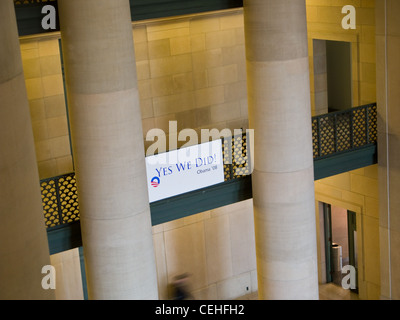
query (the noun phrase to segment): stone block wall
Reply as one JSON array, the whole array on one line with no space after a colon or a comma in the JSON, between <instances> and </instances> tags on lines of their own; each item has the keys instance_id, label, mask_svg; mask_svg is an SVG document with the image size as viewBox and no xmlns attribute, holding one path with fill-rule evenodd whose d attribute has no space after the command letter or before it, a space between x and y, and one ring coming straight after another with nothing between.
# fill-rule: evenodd
<instances>
[{"instance_id":1,"label":"stone block wall","mask_svg":"<svg viewBox=\"0 0 400 320\"><path fill-rule=\"evenodd\" d=\"M144 140L150 129L157 128L164 130L167 136L185 128L192 128L198 132L202 129L248 128L246 75L243 18L243 12L240 8L227 11L138 22L133 23L133 31ZM253 291L257 290L255 258L252 229L252 212L250 202L244 202L192 216L162 225L153 227L153 237L156 250L160 298L170 298L168 286L174 275L183 272L193 273L192 286L194 297L208 299L231 299ZM42 179L74 171L70 145L59 42L60 35L56 34L21 38L21 50L34 134L39 173ZM366 0L307 0L307 10L312 111L315 115L321 112L317 99L323 97L324 90L316 76L325 80L322 67L315 72L315 62L320 53L314 52L314 39L352 42L353 106L376 101L374 1ZM378 198L376 165L317 181L315 187L317 200L344 205L357 211L357 222L362 229L359 243L363 268L360 298L379 298L380 283L379 274L379 240ZM357 9L357 30L344 30L341 26L342 15L341 7L352 3ZM236 230L244 222L247 231L241 235ZM177 127L170 132L169 121L177 121ZM148 146L153 143L151 134L144 145ZM181 244L190 244L190 250ZM194 253L197 257L186 258Z\"/></svg>"}]
</instances>

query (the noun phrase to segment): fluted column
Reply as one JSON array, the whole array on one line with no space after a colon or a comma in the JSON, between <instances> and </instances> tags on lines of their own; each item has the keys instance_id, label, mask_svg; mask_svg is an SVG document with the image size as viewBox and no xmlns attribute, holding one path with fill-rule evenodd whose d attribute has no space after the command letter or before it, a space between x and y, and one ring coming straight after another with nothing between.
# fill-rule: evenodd
<instances>
[{"instance_id":1,"label":"fluted column","mask_svg":"<svg viewBox=\"0 0 400 320\"><path fill-rule=\"evenodd\" d=\"M129 0L58 0L63 53L65 64L72 141L81 214L81 226L89 299L158 299L157 283L147 187L142 129L136 73Z\"/></svg>"},{"instance_id":2,"label":"fluted column","mask_svg":"<svg viewBox=\"0 0 400 320\"><path fill-rule=\"evenodd\" d=\"M309 70L305 0L244 0L245 41L246 49L249 119L250 128L254 129L254 169L252 177L259 299L318 299L318 283L316 237L311 119Z\"/></svg>"},{"instance_id":3,"label":"fluted column","mask_svg":"<svg viewBox=\"0 0 400 320\"><path fill-rule=\"evenodd\" d=\"M400 105L400 66L399 62L400 42L400 0L375 0L376 22L377 93L378 127L378 153L379 209L380 265L381 273L381 299L400 300L400 254L399 250L400 242L400 197L398 196L400 188Z\"/></svg>"},{"instance_id":4,"label":"fluted column","mask_svg":"<svg viewBox=\"0 0 400 320\"><path fill-rule=\"evenodd\" d=\"M46 290L42 288L42 267L50 264L50 258L41 199L40 186L29 107L24 78L18 35L14 4L12 0L2 0L0 4L0 134L0 252L0 299L55 299L54 290Z\"/></svg>"}]
</instances>

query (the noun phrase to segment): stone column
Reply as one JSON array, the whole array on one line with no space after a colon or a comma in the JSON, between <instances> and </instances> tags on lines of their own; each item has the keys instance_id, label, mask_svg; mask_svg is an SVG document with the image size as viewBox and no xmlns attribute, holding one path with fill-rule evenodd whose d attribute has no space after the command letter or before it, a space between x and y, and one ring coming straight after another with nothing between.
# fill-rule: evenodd
<instances>
[{"instance_id":1,"label":"stone column","mask_svg":"<svg viewBox=\"0 0 400 320\"><path fill-rule=\"evenodd\" d=\"M0 299L55 299L54 290L43 290L41 283L46 274L42 274L42 267L50 264L50 259L42 205L39 179L29 107L24 78L14 5L12 0L0 1L0 135L0 215L1 219L0 228Z\"/></svg>"},{"instance_id":2,"label":"stone column","mask_svg":"<svg viewBox=\"0 0 400 320\"><path fill-rule=\"evenodd\" d=\"M400 66L399 62L400 40L400 22L398 18L400 11L400 0L376 0L376 10L377 86L378 126L378 154L379 206L380 217L379 221L381 284L381 298L399 300L400 296L400 202L399 194L400 186L400 105Z\"/></svg>"},{"instance_id":3,"label":"stone column","mask_svg":"<svg viewBox=\"0 0 400 320\"><path fill-rule=\"evenodd\" d=\"M81 216L81 226L89 299L158 299L155 262L147 187L141 117L138 92L129 0L59 0L59 10L63 53L65 64L71 132Z\"/></svg>"},{"instance_id":4,"label":"stone column","mask_svg":"<svg viewBox=\"0 0 400 320\"><path fill-rule=\"evenodd\" d=\"M244 0L244 18L247 70L249 121L250 128L254 129L254 170L252 175L259 299L318 299L318 282L316 236L311 118L309 68L305 0Z\"/></svg>"}]
</instances>

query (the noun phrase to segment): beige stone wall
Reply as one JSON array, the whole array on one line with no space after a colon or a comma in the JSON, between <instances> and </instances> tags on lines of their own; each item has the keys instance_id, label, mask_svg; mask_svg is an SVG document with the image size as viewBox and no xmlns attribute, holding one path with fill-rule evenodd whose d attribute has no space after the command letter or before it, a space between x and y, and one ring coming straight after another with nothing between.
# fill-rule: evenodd
<instances>
[{"instance_id":1,"label":"beige stone wall","mask_svg":"<svg viewBox=\"0 0 400 320\"><path fill-rule=\"evenodd\" d=\"M313 114L319 114L318 105L319 107L318 95L315 95L322 89L315 87L314 76L314 66L313 39L340 41L351 42L352 54L353 106L357 106L374 102L376 101L376 82L375 25L375 19L374 0L334 0L330 1L312 0L306 0L310 64L311 101ZM353 5L356 9L356 29L343 30L341 22L343 18L342 9L344 5Z\"/></svg>"},{"instance_id":2,"label":"beige stone wall","mask_svg":"<svg viewBox=\"0 0 400 320\"><path fill-rule=\"evenodd\" d=\"M362 299L379 299L380 293L379 228L379 220L378 177L377 166L373 165L316 181L315 186L317 203L322 202L356 212L357 238L359 297ZM322 237L322 221L316 225L320 225L317 236ZM319 252L323 252L322 241L318 241ZM324 266L323 256L320 254L319 258L320 266ZM319 213L316 218L320 220ZM319 273L323 272L320 268Z\"/></svg>"},{"instance_id":3,"label":"beige stone wall","mask_svg":"<svg viewBox=\"0 0 400 320\"><path fill-rule=\"evenodd\" d=\"M144 139L151 128L161 128L167 135L168 142L169 121L177 121L177 132L185 128L192 128L198 132L203 128L231 129L248 127L247 112L247 98L243 20L242 9L192 16L184 16L177 18L133 23L133 30ZM32 119L40 178L42 179L73 171L63 86L59 45L59 32L49 36L25 37L21 39L21 49ZM149 141L144 144L148 146L154 142ZM184 143L178 141L178 146Z\"/></svg>"},{"instance_id":4,"label":"beige stone wall","mask_svg":"<svg viewBox=\"0 0 400 320\"><path fill-rule=\"evenodd\" d=\"M199 15L146 21L133 23L133 27L143 127L143 137L151 128L159 128L169 134L169 121L177 121L177 131L187 128L199 130L203 128L231 129L248 127L245 54L244 46L243 14L241 9ZM68 133L58 40L60 35L56 33L50 36L26 37L21 39L21 50L33 124L40 178L45 178L73 171ZM376 101L375 86L375 48L374 1L357 0L325 2L316 0L307 0L307 10L310 68L311 102L313 114L323 113L326 103L326 91L323 87L325 77L323 67L315 65L321 53L317 51L314 58L313 39L347 41L352 43L353 105L355 106ZM357 30L344 30L341 26L342 15L341 8L347 4L353 4L357 11ZM154 142L148 141L146 146Z\"/></svg>"},{"instance_id":5,"label":"beige stone wall","mask_svg":"<svg viewBox=\"0 0 400 320\"><path fill-rule=\"evenodd\" d=\"M55 268L56 282L55 295L57 300L83 300L83 295L82 282L80 260L78 247L70 250L55 254L51 255L51 265Z\"/></svg>"},{"instance_id":6,"label":"beige stone wall","mask_svg":"<svg viewBox=\"0 0 400 320\"><path fill-rule=\"evenodd\" d=\"M243 20L242 10L230 10L225 12L219 12L201 15L134 23L133 29L143 121L143 133L145 138L148 130L152 128L159 128L169 134L169 121L177 121L177 132L185 128L191 128L198 131L203 128L231 128L248 128L245 58Z\"/></svg>"},{"instance_id":7,"label":"beige stone wall","mask_svg":"<svg viewBox=\"0 0 400 320\"><path fill-rule=\"evenodd\" d=\"M311 100L313 114L320 114L324 90L318 87L318 79L314 78L319 75L322 67L314 65L315 61L320 61L316 57L320 56L320 52L314 53L313 39L351 42L352 54L353 107L369 103L376 102L376 84L375 23L375 0L334 0L330 1L306 0L307 10L310 68ZM378 299L380 294L379 241L378 185L377 166L375 165L324 179L315 182L316 200L341 206L348 209L352 208L357 214L357 225L359 233L363 236L358 238L359 270L360 291L359 296L363 299ZM344 5L353 5L356 9L356 30L343 30L341 23L344 16L341 11Z\"/></svg>"},{"instance_id":8,"label":"beige stone wall","mask_svg":"<svg viewBox=\"0 0 400 320\"><path fill-rule=\"evenodd\" d=\"M254 230L254 221L252 211L252 199L194 215L159 225L153 227L153 237L155 248L160 299L172 299L171 284L175 276L186 272L190 273L190 291L195 299L234 299L253 292L257 291L257 281Z\"/></svg>"},{"instance_id":9,"label":"beige stone wall","mask_svg":"<svg viewBox=\"0 0 400 320\"><path fill-rule=\"evenodd\" d=\"M378 135L379 147L378 151L379 169L379 185L380 205L380 224L379 228L380 234L381 266L381 299L400 299L400 253L399 249L400 243L400 212L399 207L400 199L398 195L400 186L399 172L400 174L399 122L400 118L399 107L400 66L398 57L400 49L400 21L398 17L400 12L400 2L395 0L376 0L376 16L377 26L376 30L377 46L377 92L378 114Z\"/></svg>"},{"instance_id":10,"label":"beige stone wall","mask_svg":"<svg viewBox=\"0 0 400 320\"><path fill-rule=\"evenodd\" d=\"M247 128L247 100L242 9L200 15L134 23L133 28L144 137L150 128L161 128L168 134L168 121L177 120L179 130L186 128ZM186 271L193 273L193 290L196 297L213 298L239 296L243 294L243 283L250 283L249 290L256 290L255 263L250 256L240 263L247 267L237 267L238 261L233 254L233 243L235 226L224 224L247 212L247 220L252 214L247 202L245 209L241 204L233 205L229 211L223 208L200 214L153 228L159 279L160 297L168 297L168 285L175 273ZM58 43L59 35L54 35L21 39L21 49L36 146L38 165L41 179L73 171L70 149ZM374 1L364 0L307 0L312 113L316 113L315 92L313 39L352 41L353 63L353 98L355 106L375 101L375 50ZM379 285L378 198L376 167L372 166L315 182L317 200L343 204L357 212L357 222L362 236L358 240L361 265L360 298L379 298ZM188 268L184 268L186 262L171 249L172 244L179 246L182 239L193 244L202 259L198 266L189 261ZM341 26L341 7L351 3L357 7L357 30L343 30ZM228 260L221 262L221 269L213 270L207 259L216 259L218 255L213 250L220 252L222 256L229 255ZM224 233L218 234L206 230L216 230L219 225ZM229 289L237 293L229 295ZM254 247L249 241L249 249Z\"/></svg>"},{"instance_id":11,"label":"beige stone wall","mask_svg":"<svg viewBox=\"0 0 400 320\"><path fill-rule=\"evenodd\" d=\"M312 77L314 81L310 89L312 97L312 103L313 115L318 115L328 113L328 94L327 71L327 62L326 45L326 41L318 39L313 39L312 44L312 50L309 52L312 54L313 68Z\"/></svg>"},{"instance_id":12,"label":"beige stone wall","mask_svg":"<svg viewBox=\"0 0 400 320\"><path fill-rule=\"evenodd\" d=\"M159 127L169 134L168 121L176 120L178 131L187 128L199 130L203 128L231 129L248 127L247 112L246 72L245 67L243 17L241 9L203 15L134 23L133 30L144 139L148 130ZM154 227L154 239L157 255L157 264L159 277L160 297L169 298L168 286L175 274L186 271L193 274L192 290L195 297L211 299L222 298L234 298L256 290L254 240L252 206L247 202L243 208L243 203L215 210ZM41 179L73 171L63 86L58 33L47 36L22 38L20 42L34 132L37 160ZM58 279L56 294L58 299L80 299L81 284L76 281L77 264L79 259L73 251L52 255L52 263L56 264ZM175 247L189 242L194 246L190 252L195 259L182 262L182 256L177 256ZM242 225L247 225L243 233L237 232ZM183 256L187 247L181 245ZM222 234L217 229L225 230Z\"/></svg>"},{"instance_id":13,"label":"beige stone wall","mask_svg":"<svg viewBox=\"0 0 400 320\"><path fill-rule=\"evenodd\" d=\"M32 124L40 179L46 178L73 171L65 103L58 38L56 37L45 37L25 39L21 39L21 51L27 91L31 114Z\"/></svg>"},{"instance_id":14,"label":"beige stone wall","mask_svg":"<svg viewBox=\"0 0 400 320\"><path fill-rule=\"evenodd\" d=\"M155 249L158 283L159 299L167 300L173 298L172 283L175 276L186 272L190 274L189 281L189 289L194 299L216 300L223 299L235 299L257 291L257 280L254 229L254 221L252 211L252 199L162 224L153 227L153 240ZM51 255L51 264L56 268L56 300L79 300L83 299L79 253L78 248Z\"/></svg>"}]
</instances>

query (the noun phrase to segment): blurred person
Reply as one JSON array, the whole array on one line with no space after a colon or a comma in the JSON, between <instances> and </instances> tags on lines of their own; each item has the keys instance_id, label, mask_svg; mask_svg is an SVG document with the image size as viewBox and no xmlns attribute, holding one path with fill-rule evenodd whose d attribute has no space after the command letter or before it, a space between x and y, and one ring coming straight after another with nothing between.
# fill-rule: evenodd
<instances>
[{"instance_id":1,"label":"blurred person","mask_svg":"<svg viewBox=\"0 0 400 320\"><path fill-rule=\"evenodd\" d=\"M172 284L173 286L173 291L174 297L173 295L173 300L192 300L193 298L189 291L188 286L189 279L189 275L188 273L184 273L174 277L174 280Z\"/></svg>"}]
</instances>

